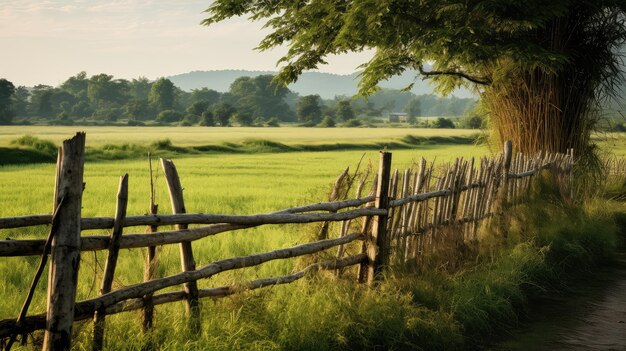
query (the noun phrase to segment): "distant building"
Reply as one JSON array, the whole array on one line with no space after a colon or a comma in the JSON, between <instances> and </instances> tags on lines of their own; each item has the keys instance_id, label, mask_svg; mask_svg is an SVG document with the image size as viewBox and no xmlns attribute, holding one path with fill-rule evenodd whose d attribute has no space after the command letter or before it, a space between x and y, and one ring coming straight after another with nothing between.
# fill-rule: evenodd
<instances>
[{"instance_id":1,"label":"distant building","mask_svg":"<svg viewBox=\"0 0 626 351\"><path fill-rule=\"evenodd\" d=\"M392 123L406 122L408 118L408 114L407 113L399 112L391 112L393 113L389 113L389 122Z\"/></svg>"}]
</instances>

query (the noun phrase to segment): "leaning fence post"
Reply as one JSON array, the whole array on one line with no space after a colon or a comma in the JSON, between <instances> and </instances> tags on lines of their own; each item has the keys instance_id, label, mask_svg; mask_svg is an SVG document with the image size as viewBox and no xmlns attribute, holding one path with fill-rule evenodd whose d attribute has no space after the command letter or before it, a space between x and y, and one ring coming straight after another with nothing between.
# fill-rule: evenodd
<instances>
[{"instance_id":1,"label":"leaning fence post","mask_svg":"<svg viewBox=\"0 0 626 351\"><path fill-rule=\"evenodd\" d=\"M383 215L374 216L371 240L368 246L367 255L368 253L368 284L372 285L374 281L382 278L382 274L389 261L389 246L387 228L388 214ZM388 210L389 202L388 194L389 192L390 174L392 154L385 151L380 151L380 160L378 176L378 182L375 203L375 208Z\"/></svg>"},{"instance_id":2,"label":"leaning fence post","mask_svg":"<svg viewBox=\"0 0 626 351\"><path fill-rule=\"evenodd\" d=\"M108 293L111 291L115 271L119 254L121 236L123 232L128 200L128 174L124 174L120 179L120 183L117 198L117 206L113 230L111 234L108 249L108 255L105 266L103 279L100 290L101 295ZM96 310L94 317L94 337L92 349L95 351L102 350L104 342L105 320L105 314L103 310Z\"/></svg>"},{"instance_id":3,"label":"leaning fence post","mask_svg":"<svg viewBox=\"0 0 626 351\"><path fill-rule=\"evenodd\" d=\"M75 134L73 138L63 142L60 166L57 170L58 178L56 182L57 186L55 190L55 204L62 203L58 212L58 231L54 237L52 244L48 283L46 327L43 346L43 350L69 350L71 345L71 338L80 256L81 206L82 202L85 138L85 132Z\"/></svg>"},{"instance_id":4,"label":"leaning fence post","mask_svg":"<svg viewBox=\"0 0 626 351\"><path fill-rule=\"evenodd\" d=\"M161 163L169 190L170 199L172 204L172 209L174 213L186 213L183 195L183 189L175 166L172 160L161 159ZM184 289L187 295L186 300L186 308L190 318L190 326L192 330L199 330L199 321L200 315L198 297L197 281L193 281L184 284ZM181 262L183 271L193 271L196 269L191 242L185 241L180 244ZM187 229L187 224L178 224L176 229L181 230Z\"/></svg>"}]
</instances>

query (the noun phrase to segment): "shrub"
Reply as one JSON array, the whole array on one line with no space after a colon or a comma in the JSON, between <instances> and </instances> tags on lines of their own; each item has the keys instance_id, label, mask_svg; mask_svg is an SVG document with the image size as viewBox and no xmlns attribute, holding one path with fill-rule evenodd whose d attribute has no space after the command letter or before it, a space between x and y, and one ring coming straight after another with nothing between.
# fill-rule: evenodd
<instances>
[{"instance_id":1,"label":"shrub","mask_svg":"<svg viewBox=\"0 0 626 351\"><path fill-rule=\"evenodd\" d=\"M434 128L438 128L443 129L441 128L454 129L455 127L454 123L451 119L447 118L440 117L433 121L430 127Z\"/></svg>"},{"instance_id":2,"label":"shrub","mask_svg":"<svg viewBox=\"0 0 626 351\"><path fill-rule=\"evenodd\" d=\"M242 126L250 126L254 123L253 122L252 116L246 113L238 113L240 112L233 114L232 118L234 121Z\"/></svg>"},{"instance_id":3,"label":"shrub","mask_svg":"<svg viewBox=\"0 0 626 351\"><path fill-rule=\"evenodd\" d=\"M200 124L202 126L215 126L215 120L212 112L207 110L208 111L204 111L201 115Z\"/></svg>"},{"instance_id":4,"label":"shrub","mask_svg":"<svg viewBox=\"0 0 626 351\"><path fill-rule=\"evenodd\" d=\"M191 114L186 114L188 115L185 115L180 125L189 126L196 124L200 121L200 116Z\"/></svg>"},{"instance_id":5,"label":"shrub","mask_svg":"<svg viewBox=\"0 0 626 351\"><path fill-rule=\"evenodd\" d=\"M126 113L120 108L103 108L94 112L94 117L97 117L106 121L116 121Z\"/></svg>"},{"instance_id":6,"label":"shrub","mask_svg":"<svg viewBox=\"0 0 626 351\"><path fill-rule=\"evenodd\" d=\"M275 117L274 117L267 121L267 126L270 127L280 127L279 120Z\"/></svg>"},{"instance_id":7,"label":"shrub","mask_svg":"<svg viewBox=\"0 0 626 351\"><path fill-rule=\"evenodd\" d=\"M163 140L158 140L150 144L150 149L157 150L159 149L164 150L170 149L174 146L173 145L170 139L161 139Z\"/></svg>"},{"instance_id":8,"label":"shrub","mask_svg":"<svg viewBox=\"0 0 626 351\"><path fill-rule=\"evenodd\" d=\"M130 126L143 126L146 124L141 121L139 121L134 119L130 119L127 121L127 125Z\"/></svg>"},{"instance_id":9,"label":"shrub","mask_svg":"<svg viewBox=\"0 0 626 351\"><path fill-rule=\"evenodd\" d=\"M349 120L344 123L344 127L358 127L362 126L362 122L359 120L355 118Z\"/></svg>"},{"instance_id":10,"label":"shrub","mask_svg":"<svg viewBox=\"0 0 626 351\"><path fill-rule=\"evenodd\" d=\"M157 121L163 123L167 123L179 121L183 118L183 116L180 112L173 110L164 110L159 113L156 118Z\"/></svg>"},{"instance_id":11,"label":"shrub","mask_svg":"<svg viewBox=\"0 0 626 351\"><path fill-rule=\"evenodd\" d=\"M476 115L471 115L463 117L459 121L459 127L467 129L478 129L483 128L484 124L483 120L480 116Z\"/></svg>"},{"instance_id":12,"label":"shrub","mask_svg":"<svg viewBox=\"0 0 626 351\"><path fill-rule=\"evenodd\" d=\"M14 145L24 146L44 153L50 155L55 155L57 152L57 148L53 142L48 140L43 140L31 135L25 135L21 137L10 142Z\"/></svg>"},{"instance_id":13,"label":"shrub","mask_svg":"<svg viewBox=\"0 0 626 351\"><path fill-rule=\"evenodd\" d=\"M324 118L319 125L320 127L331 128L336 126L336 124L334 120L331 116L325 116Z\"/></svg>"}]
</instances>

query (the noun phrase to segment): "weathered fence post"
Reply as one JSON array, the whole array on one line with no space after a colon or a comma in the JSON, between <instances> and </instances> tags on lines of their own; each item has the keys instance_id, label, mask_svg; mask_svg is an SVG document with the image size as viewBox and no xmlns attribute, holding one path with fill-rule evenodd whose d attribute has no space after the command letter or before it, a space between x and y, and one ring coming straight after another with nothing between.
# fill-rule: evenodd
<instances>
[{"instance_id":1,"label":"weathered fence post","mask_svg":"<svg viewBox=\"0 0 626 351\"><path fill-rule=\"evenodd\" d=\"M372 285L377 280L382 279L382 274L389 261L389 246L387 228L388 214L383 215L374 216L371 240L368 244L367 255L368 253L368 285ZM389 200L388 196L390 181L390 174L392 154L385 151L381 151L378 178L378 182L375 203L375 208L388 210Z\"/></svg>"},{"instance_id":2,"label":"weathered fence post","mask_svg":"<svg viewBox=\"0 0 626 351\"><path fill-rule=\"evenodd\" d=\"M161 159L161 163L169 190L170 199L172 204L172 209L174 213L186 213L183 195L183 190L175 165L171 160ZM197 281L194 281L184 284L184 289L186 293L186 308L190 318L190 328L193 330L200 330L200 314L198 296ZM191 242L188 241L180 243L181 263L183 271L194 271L196 268ZM187 224L178 224L176 229L180 230L187 229Z\"/></svg>"},{"instance_id":3,"label":"weathered fence post","mask_svg":"<svg viewBox=\"0 0 626 351\"><path fill-rule=\"evenodd\" d=\"M59 226L52 244L48 284L46 327L43 346L43 350L69 350L71 345L71 334L74 317L74 309L80 257L81 204L82 204L84 162L85 133L80 132L72 138L63 142L61 161L57 171L58 178L56 183L55 196L55 206L62 202L57 214Z\"/></svg>"},{"instance_id":4,"label":"weathered fence post","mask_svg":"<svg viewBox=\"0 0 626 351\"><path fill-rule=\"evenodd\" d=\"M115 271L120 247L120 241L123 231L126 214L128 199L128 174L124 174L120 179L120 183L117 196L117 204L113 230L110 238L108 250L108 255L105 266L103 279L100 290L101 295L105 294L111 291ZM94 316L94 331L93 350L96 351L102 350L103 346L105 326L105 315L103 310L97 310Z\"/></svg>"},{"instance_id":5,"label":"weathered fence post","mask_svg":"<svg viewBox=\"0 0 626 351\"><path fill-rule=\"evenodd\" d=\"M144 305L142 319L142 326L144 333L148 331L152 328L153 324L154 313L153 294L148 294L144 296ZM156 246L149 246L146 251L147 251L146 259L144 269L144 282L154 279L155 270L158 263L157 258ZM158 206L155 202L155 189L152 165L152 158L150 153L148 152L150 184L150 213L154 215L158 214ZM157 232L159 226L153 225L148 227L148 232L153 233Z\"/></svg>"}]
</instances>

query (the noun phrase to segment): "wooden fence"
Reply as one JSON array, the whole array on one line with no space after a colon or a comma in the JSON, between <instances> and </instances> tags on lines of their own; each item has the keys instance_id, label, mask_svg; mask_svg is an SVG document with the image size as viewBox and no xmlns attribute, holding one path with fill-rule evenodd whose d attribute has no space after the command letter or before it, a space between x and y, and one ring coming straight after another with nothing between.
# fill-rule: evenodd
<instances>
[{"instance_id":1,"label":"wooden fence","mask_svg":"<svg viewBox=\"0 0 626 351\"><path fill-rule=\"evenodd\" d=\"M173 214L158 214L152 201L151 215L127 216L128 175L121 176L115 217L81 218L85 133L80 133L65 142L59 152L53 214L0 218L0 229L44 225L50 225L48 240L0 240L0 257L19 256L41 256L41 261L18 318L0 320L0 345L8 351L20 335L24 342L28 333L45 329L44 350L70 349L73 322L88 319L94 319L94 349L102 349L107 315L143 309L143 328L147 331L152 327L154 306L175 301L185 300L191 328L200 329L200 298L228 296L244 289L254 289L293 282L314 271L333 270L339 273L347 267L358 266L358 282L374 284L390 265L419 263L439 248L443 242L467 243L476 240L479 225L496 216L506 207L522 200L534 175L548 168L559 178L563 194L569 196L573 154L513 155L511 143L507 143L503 154L497 157L465 160L461 159L440 168L424 160L416 167L399 172L391 169L391 152L381 152L380 164L368 196L361 196L368 182L367 175L349 176L347 170L338 177L329 201L277 211L273 213L249 215L187 214L181 185L175 165L169 160L161 160L170 195ZM269 224L322 222L318 241L268 252L224 259L196 268L192 242L212 235ZM284 276L263 278L240 285L199 289L196 282L223 272L259 265L272 260L285 259L326 251L336 247L336 259L314 263L303 269ZM80 252L109 250L99 296L75 302ZM119 248L147 248L144 282L111 291ZM154 279L155 247L179 243L182 267L181 273ZM28 316L28 310L35 288L47 262L50 256L47 312ZM90 229L113 229L110 235L81 236L80 231ZM125 227L149 226L149 233L123 233ZM347 199L347 183L356 185L356 198ZM339 234L330 239L329 223L339 223ZM183 290L157 294L160 290L181 285ZM158 226L176 225L176 230L158 231ZM191 224L203 226L187 228Z\"/></svg>"}]
</instances>

